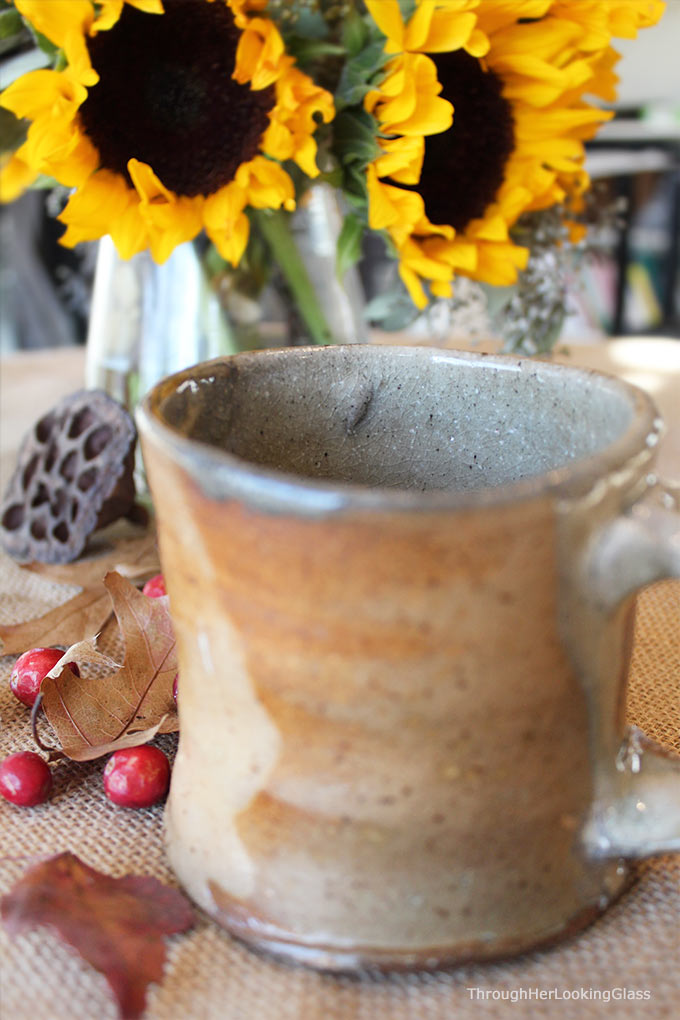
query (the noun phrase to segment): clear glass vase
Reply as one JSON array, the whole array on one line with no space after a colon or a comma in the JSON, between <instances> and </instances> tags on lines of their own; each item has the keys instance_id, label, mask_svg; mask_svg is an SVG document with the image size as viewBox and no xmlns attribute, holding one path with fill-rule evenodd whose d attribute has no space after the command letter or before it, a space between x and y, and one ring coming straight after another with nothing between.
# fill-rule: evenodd
<instances>
[{"instance_id":1,"label":"clear glass vase","mask_svg":"<svg viewBox=\"0 0 680 1020\"><path fill-rule=\"evenodd\" d=\"M204 241L186 243L176 248L164 264L156 264L147 251L122 261L108 236L100 241L88 332L86 380L88 387L103 389L131 410L157 380L198 362L244 349L296 345L312 342L361 342L367 340L363 292L357 271L351 268L340 282L336 275L336 244L342 225L342 214L335 191L324 184L309 190L292 216L279 219L274 247L269 246L266 231L260 241L258 266L254 268L246 258L236 270L225 264ZM305 292L322 316L309 326L309 316L304 304ZM291 265L303 280L302 301L299 283L290 285ZM266 220L267 230L276 221ZM259 226L255 218L252 232Z\"/></svg>"}]
</instances>

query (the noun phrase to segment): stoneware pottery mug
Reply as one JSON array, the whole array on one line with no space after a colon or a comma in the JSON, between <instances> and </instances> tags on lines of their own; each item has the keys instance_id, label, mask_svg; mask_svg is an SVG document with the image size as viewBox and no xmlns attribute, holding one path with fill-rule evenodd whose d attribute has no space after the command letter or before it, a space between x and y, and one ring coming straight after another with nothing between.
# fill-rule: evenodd
<instances>
[{"instance_id":1,"label":"stoneware pottery mug","mask_svg":"<svg viewBox=\"0 0 680 1020\"><path fill-rule=\"evenodd\" d=\"M622 381L561 365L424 348L355 345L246 353L196 366L164 380L149 393L137 416L157 518L161 556L179 648L181 734L166 815L171 864L190 895L224 927L250 944L323 968L426 967L511 954L555 940L589 923L626 886L628 859L680 849L680 764L624 725L624 692L634 593L650 581L680 574L680 521L671 496L651 475L661 424L648 396Z\"/></svg>"}]
</instances>

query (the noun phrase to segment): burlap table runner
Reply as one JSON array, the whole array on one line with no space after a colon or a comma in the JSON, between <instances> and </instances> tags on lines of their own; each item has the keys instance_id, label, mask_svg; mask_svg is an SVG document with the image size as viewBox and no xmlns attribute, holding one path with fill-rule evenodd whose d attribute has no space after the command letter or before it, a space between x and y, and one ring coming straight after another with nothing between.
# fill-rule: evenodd
<instances>
[{"instance_id":1,"label":"burlap table runner","mask_svg":"<svg viewBox=\"0 0 680 1020\"><path fill-rule=\"evenodd\" d=\"M201 915L194 930L168 940L168 959L163 983L150 989L147 1017L161 1020L342 1020L360 1018L449 1020L453 1017L678 1017L680 1010L680 856L668 856L638 865L634 886L590 929L560 946L502 963L420 975L355 978L330 976L283 964L250 952ZM149 873L168 883L175 883L164 853L162 806L135 812L114 807L105 798L101 782L102 761L83 765L61 762L56 770L54 796L47 804L24 810L0 801L0 890L3 894L37 856L69 849L93 866L116 876L128 873ZM45 929L11 940L0 932L0 1017L4 1020L103 1020L118 1015L104 980ZM629 697L629 718L654 738L680 754L680 582L662 582L641 595ZM21 569L0 555L0 619L10 623L43 613L76 591ZM9 692L8 679L15 657L0 657L0 757L31 745L28 713ZM649 993L649 1000L617 999L617 989ZM175 736L159 741L166 751L174 752Z\"/></svg>"}]
</instances>

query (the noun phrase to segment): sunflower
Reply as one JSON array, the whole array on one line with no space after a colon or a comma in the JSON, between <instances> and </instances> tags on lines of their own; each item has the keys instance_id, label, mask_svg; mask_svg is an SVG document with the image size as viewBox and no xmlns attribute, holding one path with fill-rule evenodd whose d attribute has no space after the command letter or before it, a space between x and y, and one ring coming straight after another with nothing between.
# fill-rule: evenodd
<instances>
[{"instance_id":1,"label":"sunflower","mask_svg":"<svg viewBox=\"0 0 680 1020\"><path fill-rule=\"evenodd\" d=\"M247 209L294 209L296 187L281 163L294 161L309 178L317 176L315 132L319 121L330 122L334 113L332 97L296 67L275 24L262 14L262 0L45 0L15 0L16 9L65 54L66 66L61 70L38 70L20 78L0 96L0 103L18 116L31 121L26 141L3 169L0 184L4 200L10 200L42 173L75 190L60 217L67 227L61 242L69 246L110 233L121 257L127 258L148 247L157 262L165 261L176 245L193 238L204 228L223 258L237 265L249 237Z\"/></svg>"},{"instance_id":2,"label":"sunflower","mask_svg":"<svg viewBox=\"0 0 680 1020\"><path fill-rule=\"evenodd\" d=\"M638 28L656 23L665 8L661 0L510 0L417 0L411 19L403 19L398 0L367 0L368 9L386 38L384 49L387 60L384 80L365 97L365 109L377 120L379 154L367 168L370 227L386 230L397 250L401 276L418 308L427 303L424 281L435 296L450 296L452 279L457 272L494 285L512 284L528 259L528 250L515 243L509 231L523 213L547 208L582 193L588 185L583 144L612 114L589 104L583 97L590 93L613 99L615 51L609 46L613 34L634 36Z\"/></svg>"}]
</instances>

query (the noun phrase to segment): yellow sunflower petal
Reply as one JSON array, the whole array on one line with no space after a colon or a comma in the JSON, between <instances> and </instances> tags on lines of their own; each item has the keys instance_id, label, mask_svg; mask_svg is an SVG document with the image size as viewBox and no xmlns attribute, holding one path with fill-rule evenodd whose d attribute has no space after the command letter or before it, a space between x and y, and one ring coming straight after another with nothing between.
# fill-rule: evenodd
<instances>
[{"instance_id":1,"label":"yellow sunflower petal","mask_svg":"<svg viewBox=\"0 0 680 1020\"><path fill-rule=\"evenodd\" d=\"M436 66L432 60L421 54L405 54L393 67L392 71L381 86L380 92L386 97L368 106L379 120L384 134L415 134L423 135L442 132L450 127L453 117L453 106L440 96L441 86L438 81ZM397 83L399 91L394 88Z\"/></svg>"},{"instance_id":2,"label":"yellow sunflower petal","mask_svg":"<svg viewBox=\"0 0 680 1020\"><path fill-rule=\"evenodd\" d=\"M443 281L450 280L452 276L451 267L441 260L432 256L424 246L411 241L406 243L400 251L400 254L411 270L426 279Z\"/></svg>"},{"instance_id":3,"label":"yellow sunflower petal","mask_svg":"<svg viewBox=\"0 0 680 1020\"><path fill-rule=\"evenodd\" d=\"M173 200L173 195L163 184L150 166L143 162L133 158L129 160L127 168L135 188L142 202L149 204L153 202L168 202Z\"/></svg>"},{"instance_id":4,"label":"yellow sunflower petal","mask_svg":"<svg viewBox=\"0 0 680 1020\"><path fill-rule=\"evenodd\" d=\"M160 14L164 13L163 0L125 0L129 5L145 13L152 14Z\"/></svg>"},{"instance_id":5,"label":"yellow sunflower petal","mask_svg":"<svg viewBox=\"0 0 680 1020\"><path fill-rule=\"evenodd\" d=\"M100 79L92 67L85 40L85 36L92 26L94 19L94 8L90 0L19 0L15 0L15 4L20 13L28 19L35 28L57 46L64 50L69 66L70 73L84 85L93 86Z\"/></svg>"},{"instance_id":6,"label":"yellow sunflower petal","mask_svg":"<svg viewBox=\"0 0 680 1020\"><path fill-rule=\"evenodd\" d=\"M409 225L415 226L424 214L424 204L422 198L419 194L386 184L377 177L376 168L369 165L367 175L367 185L369 196L369 226L373 229L380 230L398 223L405 227Z\"/></svg>"},{"instance_id":7,"label":"yellow sunflower petal","mask_svg":"<svg viewBox=\"0 0 680 1020\"><path fill-rule=\"evenodd\" d=\"M144 13L153 14L163 14L162 0L98 0L98 11L96 19L90 31L94 34L99 31L106 31L113 27L120 17L125 2Z\"/></svg>"},{"instance_id":8,"label":"yellow sunflower petal","mask_svg":"<svg viewBox=\"0 0 680 1020\"><path fill-rule=\"evenodd\" d=\"M35 169L21 157L21 149L7 158L5 156L0 164L0 203L8 203L13 201L19 196L31 185L38 175Z\"/></svg>"},{"instance_id":9,"label":"yellow sunflower petal","mask_svg":"<svg viewBox=\"0 0 680 1020\"><path fill-rule=\"evenodd\" d=\"M237 49L235 70L233 76L235 80L242 84L249 82L252 88L257 90L266 88L276 80L281 71L281 64L292 65L292 59L286 56L283 40L275 25L264 19L251 19L242 33Z\"/></svg>"},{"instance_id":10,"label":"yellow sunflower petal","mask_svg":"<svg viewBox=\"0 0 680 1020\"><path fill-rule=\"evenodd\" d=\"M245 250L249 235L249 221L243 210L247 200L245 191L234 181L206 199L203 212L206 231L222 257L233 265L237 265Z\"/></svg>"},{"instance_id":11,"label":"yellow sunflower petal","mask_svg":"<svg viewBox=\"0 0 680 1020\"><path fill-rule=\"evenodd\" d=\"M277 163L260 156L239 167L235 177L236 182L248 196L248 203L255 208L277 209L283 207L290 210L295 207L295 190L292 180L283 168Z\"/></svg>"},{"instance_id":12,"label":"yellow sunflower petal","mask_svg":"<svg viewBox=\"0 0 680 1020\"><path fill-rule=\"evenodd\" d=\"M27 18L37 31L44 35L59 48L66 48L67 40L76 32L82 36L92 25L94 18L94 9L91 0L14 0L16 8L23 17Z\"/></svg>"},{"instance_id":13,"label":"yellow sunflower petal","mask_svg":"<svg viewBox=\"0 0 680 1020\"><path fill-rule=\"evenodd\" d=\"M478 244L468 240L462 240L457 237L450 239L439 237L434 237L422 242L430 257L450 266L452 270L469 273L473 273L478 263Z\"/></svg>"},{"instance_id":14,"label":"yellow sunflower petal","mask_svg":"<svg viewBox=\"0 0 680 1020\"><path fill-rule=\"evenodd\" d=\"M68 66L63 72L41 71L23 77L0 97L0 103L32 121L23 150L4 169L3 192L14 195L39 173L48 173L75 190L63 214L66 245L110 234L123 258L149 246L156 261L165 260L175 246L193 237L204 226L225 256L236 263L243 253L248 237L247 207L291 210L296 206L293 181L279 163L267 157L267 142L279 161L295 161L310 178L318 175L316 132L319 122L328 123L335 114L332 94L320 88L295 65L274 22L266 17L266 0L208 0L229 5L240 33L233 52L233 77L254 91L273 85L275 98L269 113L269 129L256 144L259 154L237 166L231 181L210 195L173 193L153 167L131 156L126 162L130 179L99 164L104 160L87 134L87 119L78 114L98 76L89 58L88 36L107 31L112 39L126 2L145 14L173 17L176 7L164 8L161 0L100 0L17 0L17 5L35 27L64 49Z\"/></svg>"},{"instance_id":15,"label":"yellow sunflower petal","mask_svg":"<svg viewBox=\"0 0 680 1020\"><path fill-rule=\"evenodd\" d=\"M508 226L506 220L500 215L487 214L483 219L471 221L468 228L469 233L477 239L494 242L505 242L508 238Z\"/></svg>"},{"instance_id":16,"label":"yellow sunflower petal","mask_svg":"<svg viewBox=\"0 0 680 1020\"><path fill-rule=\"evenodd\" d=\"M570 0L554 0L551 11L554 15L577 24L582 31L581 46L584 50L597 50L608 46L613 36L624 38L635 38L638 29L656 24L660 19L666 8L662 0L609 0L605 3L600 0L579 0L578 4Z\"/></svg>"},{"instance_id":17,"label":"yellow sunflower petal","mask_svg":"<svg viewBox=\"0 0 680 1020\"><path fill-rule=\"evenodd\" d=\"M33 123L29 128L25 145L26 154L32 164L39 169L41 173L49 174L49 169L52 165L67 160L78 144L80 136L71 118L64 119L56 118L42 118Z\"/></svg>"},{"instance_id":18,"label":"yellow sunflower petal","mask_svg":"<svg viewBox=\"0 0 680 1020\"><path fill-rule=\"evenodd\" d=\"M549 9L553 0L486 0L480 11L484 18L483 29L486 33L495 33L509 25L513 25L520 21L527 22L532 22L543 17Z\"/></svg>"},{"instance_id":19,"label":"yellow sunflower petal","mask_svg":"<svg viewBox=\"0 0 680 1020\"><path fill-rule=\"evenodd\" d=\"M46 160L42 168L43 173L58 180L68 187L76 188L81 186L99 166L99 154L87 137L76 127L73 143L63 157Z\"/></svg>"},{"instance_id":20,"label":"yellow sunflower petal","mask_svg":"<svg viewBox=\"0 0 680 1020\"><path fill-rule=\"evenodd\" d=\"M450 299L453 295L454 291L453 290L452 280L448 281L433 281L430 285L430 292L436 297L444 299Z\"/></svg>"},{"instance_id":21,"label":"yellow sunflower petal","mask_svg":"<svg viewBox=\"0 0 680 1020\"><path fill-rule=\"evenodd\" d=\"M428 20L426 33L417 48L423 52L427 53L452 51L466 46L476 26L476 16L472 11L459 13L455 17L447 11L433 10ZM407 32L407 48L409 48L411 32L414 27L419 11L411 19Z\"/></svg>"},{"instance_id":22,"label":"yellow sunflower petal","mask_svg":"<svg viewBox=\"0 0 680 1020\"><path fill-rule=\"evenodd\" d=\"M263 137L262 148L267 155L283 162L290 159L294 160L306 174L312 178L318 176L319 172L316 162L317 146L314 137L318 117L324 122L330 121L334 114L334 106L331 94L315 85L310 79L295 68L290 68L277 83L277 105L270 115L270 123Z\"/></svg>"},{"instance_id":23,"label":"yellow sunflower petal","mask_svg":"<svg viewBox=\"0 0 680 1020\"><path fill-rule=\"evenodd\" d=\"M420 0L405 26L403 37L403 47L405 51L416 52L422 49L427 41L433 16L435 12L435 0Z\"/></svg>"},{"instance_id":24,"label":"yellow sunflower petal","mask_svg":"<svg viewBox=\"0 0 680 1020\"><path fill-rule=\"evenodd\" d=\"M389 177L397 183L410 184L417 184L420 178L425 149L424 138L413 135L401 138L380 140L380 144L383 154L373 162L378 176L382 178Z\"/></svg>"},{"instance_id":25,"label":"yellow sunflower petal","mask_svg":"<svg viewBox=\"0 0 680 1020\"><path fill-rule=\"evenodd\" d=\"M121 257L128 258L147 245L147 232L142 220L131 213L131 206L139 204L123 178L119 175L106 170L101 170L91 176L85 185L72 195L67 205L58 218L67 228L59 242L70 248L83 241L96 240L110 232Z\"/></svg>"},{"instance_id":26,"label":"yellow sunflower petal","mask_svg":"<svg viewBox=\"0 0 680 1020\"><path fill-rule=\"evenodd\" d=\"M403 244L399 250L400 261L399 272L412 298L418 307L425 307L427 299L422 283L423 280L430 281L432 294L444 295L450 294L454 270L458 269L462 272L476 269L478 254L476 248L465 242L461 244L454 240L422 241L411 239Z\"/></svg>"},{"instance_id":27,"label":"yellow sunflower petal","mask_svg":"<svg viewBox=\"0 0 680 1020\"><path fill-rule=\"evenodd\" d=\"M387 53L401 51L403 47L405 29L400 7L398 0L365 0L366 6L373 19L389 41L385 48Z\"/></svg>"},{"instance_id":28,"label":"yellow sunflower petal","mask_svg":"<svg viewBox=\"0 0 680 1020\"><path fill-rule=\"evenodd\" d=\"M148 165L132 158L128 163L128 171L139 196L139 213L148 226L149 242L152 256L158 262L164 262L176 246L194 238L203 227L202 208L203 199L177 196L164 186L158 177Z\"/></svg>"},{"instance_id":29,"label":"yellow sunflower petal","mask_svg":"<svg viewBox=\"0 0 680 1020\"><path fill-rule=\"evenodd\" d=\"M488 52L490 48L490 44L488 36L477 27L471 34L469 39L464 48L471 55L478 58L485 56Z\"/></svg>"},{"instance_id":30,"label":"yellow sunflower petal","mask_svg":"<svg viewBox=\"0 0 680 1020\"><path fill-rule=\"evenodd\" d=\"M19 77L0 94L0 105L12 111L18 118L34 119L54 114L61 116L70 112L71 118L87 96L87 89L73 79L68 73L49 70L36 70Z\"/></svg>"},{"instance_id":31,"label":"yellow sunflower petal","mask_svg":"<svg viewBox=\"0 0 680 1020\"><path fill-rule=\"evenodd\" d=\"M194 199L183 197L171 203L163 203L159 205L140 203L139 213L147 223L149 233L149 245L152 256L157 263L164 263L176 247L195 238L203 227L202 212L203 200L200 196Z\"/></svg>"},{"instance_id":32,"label":"yellow sunflower petal","mask_svg":"<svg viewBox=\"0 0 680 1020\"><path fill-rule=\"evenodd\" d=\"M317 156L317 145L315 140L311 135L307 135L304 139L297 144L294 156L295 161L305 174L312 179L318 176L320 172L316 162Z\"/></svg>"},{"instance_id":33,"label":"yellow sunflower petal","mask_svg":"<svg viewBox=\"0 0 680 1020\"><path fill-rule=\"evenodd\" d=\"M399 274L406 287L409 294L416 307L422 310L428 305L428 298L423 288L420 278L416 272L412 270L405 259L400 259L399 266Z\"/></svg>"},{"instance_id":34,"label":"yellow sunflower petal","mask_svg":"<svg viewBox=\"0 0 680 1020\"><path fill-rule=\"evenodd\" d=\"M519 271L526 268L529 256L529 250L515 245L510 242L494 244L478 244L478 261L474 274L474 278L495 286L508 286L514 284L517 280Z\"/></svg>"},{"instance_id":35,"label":"yellow sunflower petal","mask_svg":"<svg viewBox=\"0 0 680 1020\"><path fill-rule=\"evenodd\" d=\"M109 233L121 259L128 259L148 248L150 243L147 225L140 213L140 203L131 200L116 221L111 223Z\"/></svg>"},{"instance_id":36,"label":"yellow sunflower petal","mask_svg":"<svg viewBox=\"0 0 680 1020\"><path fill-rule=\"evenodd\" d=\"M401 275L417 303L424 301L423 281L430 280L433 293L448 293L450 282L445 273L459 272L496 284L512 283L528 258L528 251L511 241L510 230L524 212L541 209L582 193L588 183L583 144L610 114L591 106L584 97L592 93L613 99L616 78L612 70L617 56L609 45L613 32L629 37L642 25L659 17L657 0L599 0L481 0L477 5L461 0L416 0L414 14L405 22L395 4L369 3L369 10L387 37L385 55L400 53L386 64L384 81L366 97L365 108L377 121L380 153L366 171L370 226L387 231L399 253ZM479 60L479 73L495 76L511 117L513 148L505 158L500 184L484 210L455 233L447 223L432 223L427 214L427 202L412 189L417 188L423 172L429 187L435 179L427 163L428 129L433 135L448 131L455 141L457 105L463 110L468 95L440 90L433 78L413 74L415 51L428 49L446 54L461 49ZM443 127L428 123L427 108L433 97L454 103L453 125ZM451 187L455 195L456 179L452 176Z\"/></svg>"}]
</instances>

